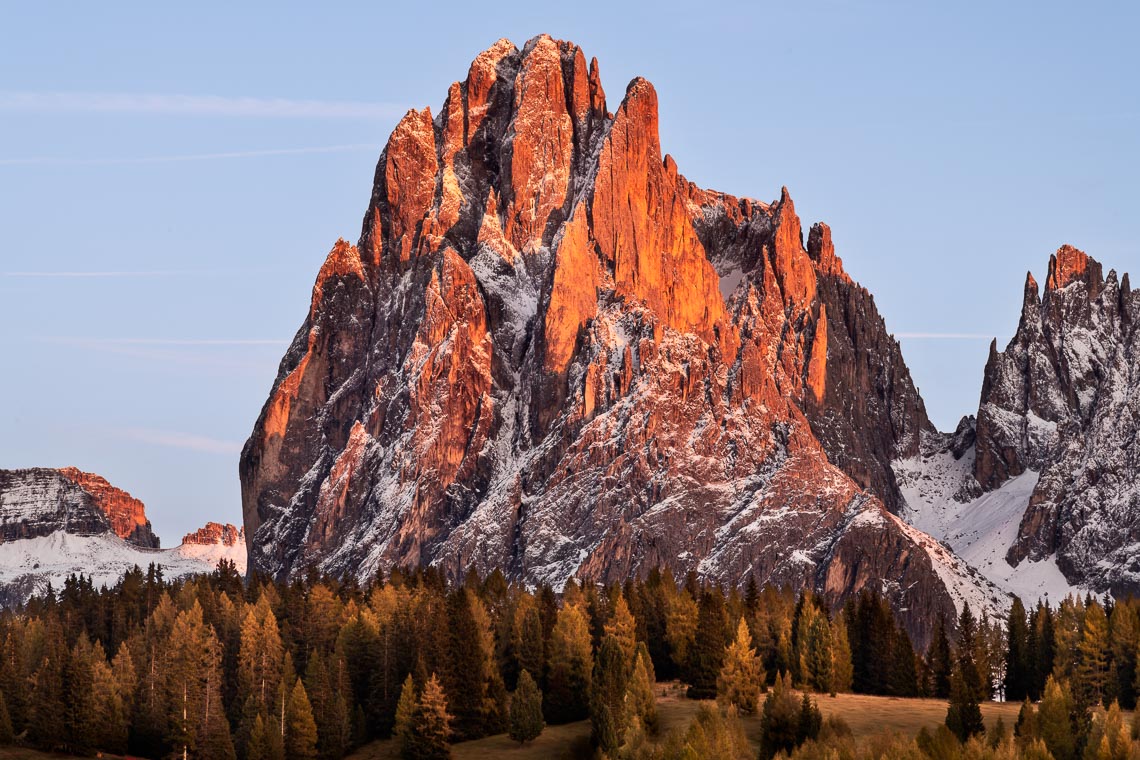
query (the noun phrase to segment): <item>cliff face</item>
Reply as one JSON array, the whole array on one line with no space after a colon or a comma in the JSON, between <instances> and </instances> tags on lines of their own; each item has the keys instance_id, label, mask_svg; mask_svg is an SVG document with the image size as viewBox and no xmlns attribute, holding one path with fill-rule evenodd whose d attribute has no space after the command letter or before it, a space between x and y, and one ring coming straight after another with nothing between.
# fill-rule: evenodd
<instances>
[{"instance_id":1,"label":"cliff face","mask_svg":"<svg viewBox=\"0 0 1140 760\"><path fill-rule=\"evenodd\" d=\"M243 544L245 540L244 529L230 524L223 524L211 521L206 523L204 527L183 536L181 545L197 545L204 546L217 545L231 547Z\"/></svg>"},{"instance_id":2,"label":"cliff face","mask_svg":"<svg viewBox=\"0 0 1140 760\"><path fill-rule=\"evenodd\" d=\"M143 503L126 492L111 485L102 477L70 467L57 470L44 468L20 470L0 470L0 539L5 541L45 536L59 530L81 535L93 535L110 532L135 545L147 548L158 548L159 540L146 517Z\"/></svg>"},{"instance_id":3,"label":"cliff face","mask_svg":"<svg viewBox=\"0 0 1140 760\"><path fill-rule=\"evenodd\" d=\"M1027 278L1022 313L1017 332L1003 353L992 347L986 369L977 423L976 479L987 491L1028 470L1041 473L1006 559L1012 564L1056 556L1057 564L1070 582L1125 593L1140 591L1140 570L1135 559L1140 553L1140 495L1136 485L1140 456L1136 439L1140 417L1140 354L1135 327L1140 302L1130 290L1127 274L1119 283L1115 271L1103 277L1101 265L1077 249L1065 245L1050 259L1043 296L1031 274Z\"/></svg>"},{"instance_id":4,"label":"cliff face","mask_svg":"<svg viewBox=\"0 0 1140 760\"><path fill-rule=\"evenodd\" d=\"M786 190L771 204L701 189L684 178L659 145L656 92L644 79L631 81L615 113L609 113L597 65L571 44L539 36L520 50L504 39L474 59L465 82L452 84L441 112L410 111L395 129L379 161L359 245L337 241L317 276L307 317L286 355L240 462L250 567L283 577L314 563L329 572L364 575L402 563L433 563L453 575L499 567L515 577L560 585L572 575L611 582L661 563L734 584L746 579L817 587L835 602L871 583L893 597L923 637L929 610L990 593L968 580L946 582L936 569L946 553L890 514L899 499L890 461L914 454L930 424L899 353L869 295L845 274L824 224L812 228L805 248L799 217Z\"/></svg>"},{"instance_id":5,"label":"cliff face","mask_svg":"<svg viewBox=\"0 0 1140 760\"><path fill-rule=\"evenodd\" d=\"M99 510L106 516L115 534L127 541L146 548L159 548L159 538L153 533L150 521L146 517L144 504L126 492L113 486L104 478L95 474L83 472L72 466L58 470L61 475L74 483L91 496Z\"/></svg>"}]
</instances>

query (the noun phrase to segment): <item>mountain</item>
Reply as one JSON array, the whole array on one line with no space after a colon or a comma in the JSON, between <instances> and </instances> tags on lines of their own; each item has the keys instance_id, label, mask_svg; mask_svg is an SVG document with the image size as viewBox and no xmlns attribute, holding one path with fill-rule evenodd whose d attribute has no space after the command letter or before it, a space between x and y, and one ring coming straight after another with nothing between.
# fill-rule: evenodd
<instances>
[{"instance_id":1,"label":"mountain","mask_svg":"<svg viewBox=\"0 0 1140 760\"><path fill-rule=\"evenodd\" d=\"M1119 280L1113 270L1105 277L1100 263L1071 246L1063 246L1050 258L1043 295L1031 272L1027 275L1020 320L1015 335L1001 353L994 342L986 365L977 417L963 420L959 435L973 438L973 445L962 445L956 463L943 452L928 452L925 461L910 460L896 465L900 480L915 486L903 489L906 518L949 543L997 583L1032 599L1048 590L1054 599L1072 589L1129 594L1140 592L1140 446L1136 443L1139 416L1140 348L1135 327L1140 303L1130 290L1127 274Z\"/></svg>"},{"instance_id":2,"label":"mountain","mask_svg":"<svg viewBox=\"0 0 1140 760\"><path fill-rule=\"evenodd\" d=\"M772 204L704 189L688 181L659 146L656 90L644 79L631 81L615 113L609 111L598 68L576 45L541 36L520 49L503 39L474 59L465 81L452 84L440 113L410 110L395 129L379 159L359 243L336 242L319 271L308 310L241 456L242 499L251 568L284 578L314 564L331 573L365 576L396 565L431 563L453 577L500 567L511 577L559 586L572 577L611 582L660 564L734 585L747 580L815 587L834 604L871 585L891 598L920 642L941 611L951 616L964 599L987 610L1004 605L1004 597L935 541L895 516L903 500L892 462L918 455L925 437L937 435L870 294L846 275L826 225L813 225L806 239L786 188Z\"/></svg>"},{"instance_id":3,"label":"mountain","mask_svg":"<svg viewBox=\"0 0 1140 760\"><path fill-rule=\"evenodd\" d=\"M0 541L46 536L57 530L63 530L79 535L92 535L110 532L127 542L145 548L159 548L159 539L152 531L143 503L126 492L111 485L100 476L69 467L60 469L36 468L21 470L0 470Z\"/></svg>"},{"instance_id":4,"label":"mountain","mask_svg":"<svg viewBox=\"0 0 1140 760\"><path fill-rule=\"evenodd\" d=\"M245 572L245 546L239 528L212 523L185 538L181 547L159 550L159 538L152 532L143 503L99 476L72 468L55 469L34 468L19 470L0 470L0 606L13 606L23 602L32 594L45 592L49 583L58 590L73 573L90 576L94 585L114 585L125 572L136 566L145 569L152 563L161 568L168 578L213 571L220 559L232 560L241 572Z\"/></svg>"}]
</instances>

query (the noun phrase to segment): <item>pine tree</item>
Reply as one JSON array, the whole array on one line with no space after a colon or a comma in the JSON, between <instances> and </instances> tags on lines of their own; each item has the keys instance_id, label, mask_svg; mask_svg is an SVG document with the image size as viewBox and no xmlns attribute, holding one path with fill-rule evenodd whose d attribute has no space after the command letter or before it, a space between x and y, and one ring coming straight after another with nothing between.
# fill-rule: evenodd
<instances>
[{"instance_id":1,"label":"pine tree","mask_svg":"<svg viewBox=\"0 0 1140 760\"><path fill-rule=\"evenodd\" d=\"M319 756L328 760L334 760L343 756L347 744L348 732L348 718L347 711L343 698L334 687L324 655L319 651L314 651L309 660L304 680L306 693L312 707L312 712L317 728L318 743L317 747Z\"/></svg>"},{"instance_id":2,"label":"pine tree","mask_svg":"<svg viewBox=\"0 0 1140 760\"><path fill-rule=\"evenodd\" d=\"M260 713L254 719L246 745L245 760L270 760L267 732L265 722Z\"/></svg>"},{"instance_id":3,"label":"pine tree","mask_svg":"<svg viewBox=\"0 0 1140 760\"><path fill-rule=\"evenodd\" d=\"M545 668L544 635L540 610L534 605L529 605L523 614L517 630L517 640L516 649L519 669L529 671L533 678L541 679Z\"/></svg>"},{"instance_id":4,"label":"pine tree","mask_svg":"<svg viewBox=\"0 0 1140 760\"><path fill-rule=\"evenodd\" d=\"M717 695L717 679L720 673L727 643L725 631L726 624L722 597L718 590L704 592L701 597L695 638L692 645L687 672L689 684L688 695L689 699L715 699Z\"/></svg>"},{"instance_id":5,"label":"pine tree","mask_svg":"<svg viewBox=\"0 0 1140 760\"><path fill-rule=\"evenodd\" d=\"M1030 692L1032 663L1029 658L1029 641L1030 635L1024 607L1020 599L1015 595L1007 621L1007 643L1005 663L1004 696L1007 701L1023 701Z\"/></svg>"},{"instance_id":6,"label":"pine tree","mask_svg":"<svg viewBox=\"0 0 1140 760\"><path fill-rule=\"evenodd\" d=\"M416 708L412 732L414 752L411 756L417 760L445 760L451 757L449 741L451 717L448 713L447 702L442 685L433 673L425 685Z\"/></svg>"},{"instance_id":7,"label":"pine tree","mask_svg":"<svg viewBox=\"0 0 1140 760\"><path fill-rule=\"evenodd\" d=\"M453 728L455 736L461 740L478 738L483 735L486 721L488 666L494 652L484 650L485 639L472 609L473 599L467 588L461 587L450 595L447 602L447 614L449 635L448 650L449 665L445 677L446 691L449 696L449 706L454 716Z\"/></svg>"},{"instance_id":8,"label":"pine tree","mask_svg":"<svg viewBox=\"0 0 1140 760\"><path fill-rule=\"evenodd\" d=\"M418 696L413 678L409 673L403 684L396 710L394 723L393 736L400 751L401 757L408 760L414 757L414 733Z\"/></svg>"},{"instance_id":9,"label":"pine tree","mask_svg":"<svg viewBox=\"0 0 1140 760\"><path fill-rule=\"evenodd\" d=\"M97 737L94 665L95 653L86 636L82 635L65 662L63 674L65 714L66 748L76 754L89 754L95 746Z\"/></svg>"},{"instance_id":10,"label":"pine tree","mask_svg":"<svg viewBox=\"0 0 1140 760\"><path fill-rule=\"evenodd\" d=\"M1111 658L1115 672L1115 688L1112 690L1122 709L1130 710L1136 706L1137 696L1135 686L1137 671L1137 651L1140 646L1140 621L1133 603L1117 602L1114 606L1109 621Z\"/></svg>"},{"instance_id":11,"label":"pine tree","mask_svg":"<svg viewBox=\"0 0 1140 760\"><path fill-rule=\"evenodd\" d=\"M833 689L833 658L831 630L826 615L818 613L808 628L807 637L804 648L805 682L816 693L831 693Z\"/></svg>"},{"instance_id":12,"label":"pine tree","mask_svg":"<svg viewBox=\"0 0 1140 760\"><path fill-rule=\"evenodd\" d=\"M1077 653L1073 683L1075 695L1080 703L1084 705L1100 704L1103 700L1109 675L1110 649L1107 620L1103 607L1098 603L1094 602L1086 608Z\"/></svg>"},{"instance_id":13,"label":"pine tree","mask_svg":"<svg viewBox=\"0 0 1140 760\"><path fill-rule=\"evenodd\" d=\"M627 671L632 666L637 647L636 630L636 623L622 594L618 592L615 596L612 612L604 627L605 634L614 637L624 653Z\"/></svg>"},{"instance_id":14,"label":"pine tree","mask_svg":"<svg viewBox=\"0 0 1140 760\"><path fill-rule=\"evenodd\" d=\"M965 742L973 736L983 734L985 729L979 704L976 695L976 690L969 687L967 678L960 667L952 674L949 705L944 724L961 742Z\"/></svg>"},{"instance_id":15,"label":"pine tree","mask_svg":"<svg viewBox=\"0 0 1140 760\"><path fill-rule=\"evenodd\" d=\"M317 728L311 705L301 679L296 679L287 704L285 718L284 744L286 760L314 760L317 756Z\"/></svg>"},{"instance_id":16,"label":"pine tree","mask_svg":"<svg viewBox=\"0 0 1140 760\"><path fill-rule=\"evenodd\" d=\"M806 692L802 695L797 723L797 735L796 739L797 745L809 740L815 740L819 735L822 725L822 715L818 707Z\"/></svg>"},{"instance_id":17,"label":"pine tree","mask_svg":"<svg viewBox=\"0 0 1140 760\"><path fill-rule=\"evenodd\" d=\"M1026 697L1020 709L1014 732L1017 737L1026 741L1040 738L1040 734L1036 711L1030 699Z\"/></svg>"},{"instance_id":18,"label":"pine tree","mask_svg":"<svg viewBox=\"0 0 1140 760\"><path fill-rule=\"evenodd\" d=\"M626 694L628 683L627 667L622 646L615 637L607 635L603 640L592 673L589 709L593 740L603 753L612 754L624 744L628 722L626 712Z\"/></svg>"},{"instance_id":19,"label":"pine tree","mask_svg":"<svg viewBox=\"0 0 1140 760\"><path fill-rule=\"evenodd\" d=\"M671 665L673 673L685 673L690 659L690 651L695 643L699 612L698 604L691 594L676 587L671 577L667 576L662 581L660 591L664 595L665 613L665 641L668 645L669 657L667 664Z\"/></svg>"},{"instance_id":20,"label":"pine tree","mask_svg":"<svg viewBox=\"0 0 1140 760\"><path fill-rule=\"evenodd\" d=\"M547 722L553 724L565 723L585 719L589 713L588 695L590 686L592 657L590 633L586 617L578 605L568 605L559 610L549 645L547 687L544 693L544 712Z\"/></svg>"},{"instance_id":21,"label":"pine tree","mask_svg":"<svg viewBox=\"0 0 1140 760\"><path fill-rule=\"evenodd\" d=\"M542 733L545 725L542 713L542 695L530 673L524 669L519 676L517 687L510 701L509 737L522 744L535 739Z\"/></svg>"},{"instance_id":22,"label":"pine tree","mask_svg":"<svg viewBox=\"0 0 1140 760\"><path fill-rule=\"evenodd\" d=\"M928 666L931 677L930 692L933 697L945 699L950 696L950 685L953 668L952 654L949 639L947 635L945 615L940 615L938 625L928 653Z\"/></svg>"},{"instance_id":23,"label":"pine tree","mask_svg":"<svg viewBox=\"0 0 1140 760\"><path fill-rule=\"evenodd\" d=\"M852 654L848 636L848 628L845 614L835 620L831 626L832 636L833 669L832 678L832 693L846 693L851 691L853 685Z\"/></svg>"},{"instance_id":24,"label":"pine tree","mask_svg":"<svg viewBox=\"0 0 1140 760\"><path fill-rule=\"evenodd\" d=\"M643 642L638 648L627 690L626 701L630 714L630 718L636 718L642 729L650 733L656 733L658 726L658 718L656 700L653 687L652 662Z\"/></svg>"},{"instance_id":25,"label":"pine tree","mask_svg":"<svg viewBox=\"0 0 1140 760\"><path fill-rule=\"evenodd\" d=\"M1085 751L1085 757L1089 760L1132 760L1136 755L1133 749L1131 733L1124 723L1119 704L1114 701L1105 713L1103 719L1096 722L1090 735Z\"/></svg>"},{"instance_id":26,"label":"pine tree","mask_svg":"<svg viewBox=\"0 0 1140 760\"><path fill-rule=\"evenodd\" d=\"M1077 747L1077 733L1073 722L1074 706L1072 695L1066 687L1051 676L1047 679L1037 715L1037 722L1041 737L1055 760L1074 760Z\"/></svg>"},{"instance_id":27,"label":"pine tree","mask_svg":"<svg viewBox=\"0 0 1140 760\"><path fill-rule=\"evenodd\" d=\"M64 665L68 656L62 630L56 620L50 618L44 627L42 656L32 675L28 705L27 727L29 740L37 746L46 749L57 748L66 736L64 690Z\"/></svg>"},{"instance_id":28,"label":"pine tree","mask_svg":"<svg viewBox=\"0 0 1140 760\"><path fill-rule=\"evenodd\" d=\"M761 760L770 760L781 752L791 752L796 746L800 728L800 718L801 706L793 694L790 674L777 675L772 688L766 698L761 712L760 743L760 751L759 756Z\"/></svg>"},{"instance_id":29,"label":"pine tree","mask_svg":"<svg viewBox=\"0 0 1140 760\"><path fill-rule=\"evenodd\" d=\"M738 624L735 639L727 648L723 661L723 665L717 680L717 702L723 707L734 706L739 713L752 714L757 710L761 685L764 681L762 667L752 646L752 637L745 622L742 617Z\"/></svg>"},{"instance_id":30,"label":"pine tree","mask_svg":"<svg viewBox=\"0 0 1140 760\"><path fill-rule=\"evenodd\" d=\"M979 705L985 691L976 661L977 651L977 632L975 620L967 604L960 615L958 627L957 660L951 679L949 703L945 724L960 741L964 742L973 736L984 733L985 729Z\"/></svg>"},{"instance_id":31,"label":"pine tree","mask_svg":"<svg viewBox=\"0 0 1140 760\"><path fill-rule=\"evenodd\" d=\"M1039 602L1031 620L1032 635L1031 646L1033 654L1032 661L1035 665L1033 682L1029 694L1030 699L1038 700L1043 694L1047 679L1053 672L1055 665L1055 641L1053 615L1051 608L1047 605Z\"/></svg>"},{"instance_id":32,"label":"pine tree","mask_svg":"<svg viewBox=\"0 0 1140 760\"><path fill-rule=\"evenodd\" d=\"M281 724L276 716L270 716L266 723L266 757L270 760L285 760L285 750Z\"/></svg>"},{"instance_id":33,"label":"pine tree","mask_svg":"<svg viewBox=\"0 0 1140 760\"><path fill-rule=\"evenodd\" d=\"M274 712L275 698L279 690L283 650L278 624L270 606L268 596L263 594L254 605L248 605L241 627L238 660L238 699L243 705L247 697L253 697L258 710L267 714Z\"/></svg>"}]
</instances>

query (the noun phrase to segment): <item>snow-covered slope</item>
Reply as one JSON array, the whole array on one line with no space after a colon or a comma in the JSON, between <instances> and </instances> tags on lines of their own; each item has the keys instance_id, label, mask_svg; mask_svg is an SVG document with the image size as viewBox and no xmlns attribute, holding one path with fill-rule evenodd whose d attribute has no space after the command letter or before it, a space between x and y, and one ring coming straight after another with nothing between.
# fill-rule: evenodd
<instances>
[{"instance_id":1,"label":"snow-covered slope","mask_svg":"<svg viewBox=\"0 0 1140 760\"><path fill-rule=\"evenodd\" d=\"M944 543L965 563L974 568L1000 589L1018 596L1029 605L1039 600L1058 601L1071 592L1080 592L1085 589L1070 585L1058 568L1054 557L1022 562L1015 569L1005 557L1017 537L1019 525L1038 480L1038 473L1028 470L1008 480L998 489L981 494L973 475L975 451L971 448L957 458L941 437L929 439L930 447L917 457L895 461L894 468L904 502L901 515L908 523Z\"/></svg>"},{"instance_id":2,"label":"snow-covered slope","mask_svg":"<svg viewBox=\"0 0 1140 760\"><path fill-rule=\"evenodd\" d=\"M137 566L144 570L152 563L161 568L166 579L213 571L221 559L232 560L240 572L245 573L246 561L244 542L229 546L222 544L185 544L172 549L161 550L138 547L109 532L95 535L77 535L60 530L44 536L0 542L0 603L7 607L25 601L30 595L45 591L49 582L58 590L68 576L80 574L91 577L94 586L112 586L128 571Z\"/></svg>"}]
</instances>

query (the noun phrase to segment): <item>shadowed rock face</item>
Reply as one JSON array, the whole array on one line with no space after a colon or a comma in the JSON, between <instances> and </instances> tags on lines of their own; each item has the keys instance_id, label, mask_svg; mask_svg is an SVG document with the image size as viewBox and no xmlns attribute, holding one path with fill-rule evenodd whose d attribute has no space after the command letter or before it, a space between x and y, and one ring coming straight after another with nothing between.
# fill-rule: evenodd
<instances>
[{"instance_id":1,"label":"shadowed rock face","mask_svg":"<svg viewBox=\"0 0 1140 760\"><path fill-rule=\"evenodd\" d=\"M0 539L5 541L49 535L58 530L84 535L113 532L124 540L145 548L159 548L159 541L146 517L143 503L126 492L111 485L100 476L69 467L60 469L36 468L21 470L0 470Z\"/></svg>"},{"instance_id":2,"label":"shadowed rock face","mask_svg":"<svg viewBox=\"0 0 1140 760\"><path fill-rule=\"evenodd\" d=\"M543 36L519 49L504 39L474 59L466 81L452 85L440 113L411 110L397 126L380 158L358 246L338 241L319 272L307 318L284 358L269 398L242 453L240 470L251 567L283 578L313 563L330 572L362 575L406 563L433 563L452 575L501 567L512 577L559 586L572 575L611 582L662 564L736 585L748 579L817 587L836 603L868 584L882 588L906 613L921 642L935 610L952 611L952 597L935 571L933 551L889 513L899 501L890 461L917 453L920 433L932 430L899 351L868 294L844 273L825 224L812 227L807 245L787 190L772 204L701 189L684 178L659 144L656 91L642 78L631 82L615 112L609 112L598 69L576 46Z\"/></svg>"},{"instance_id":3,"label":"shadowed rock face","mask_svg":"<svg viewBox=\"0 0 1140 760\"><path fill-rule=\"evenodd\" d=\"M1040 560L1056 553L1058 565L1070 582L1125 593L1140 592L1140 494L1136 485L1140 459L1137 436L1140 419L1140 348L1135 328L1140 303L1130 289L1127 274L1118 282L1115 271L1104 277L1100 263L1073 247L1064 245L1050 260L1043 296L1031 274L1027 276L1022 313L1017 332L1002 353L992 346L986 368L977 423L976 479L988 491L1028 469L1042 473L1007 557L1013 565L1025 559Z\"/></svg>"}]
</instances>

